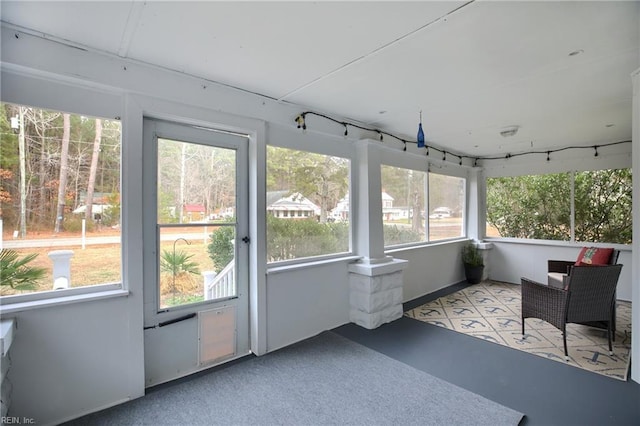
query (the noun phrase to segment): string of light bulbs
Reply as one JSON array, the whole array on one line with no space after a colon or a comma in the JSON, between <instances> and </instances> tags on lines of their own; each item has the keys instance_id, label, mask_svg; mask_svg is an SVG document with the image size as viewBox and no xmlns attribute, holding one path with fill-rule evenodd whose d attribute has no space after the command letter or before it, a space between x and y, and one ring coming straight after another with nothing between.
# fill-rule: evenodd
<instances>
[{"instance_id":1,"label":"string of light bulbs","mask_svg":"<svg viewBox=\"0 0 640 426\"><path fill-rule=\"evenodd\" d=\"M390 137L403 143L403 151L407 151L407 143L412 143L425 148L425 155L430 157L430 151L436 151L442 154L442 160L446 162L447 156L457 158L461 166L464 158L473 161L474 168L479 160L501 160L528 155L546 155L546 160L551 162L551 154L567 150L578 149L594 149L594 158L599 156L598 148L622 144L631 143L631 140L627 140L588 146L570 146L547 150L536 150L517 153L513 154L509 153L499 156L472 156L464 155L453 152L437 147L427 145L420 137L420 132L422 129L422 118L420 112L420 121L418 137L416 141L406 139L388 132L345 121L339 120L324 114L311 111L306 111L299 114L294 120L297 124L298 129L307 130L306 116L309 115L315 116L329 121L344 126L344 137L348 136L348 129L351 127L370 132L377 133L381 142L384 142L384 136Z\"/></svg>"}]
</instances>

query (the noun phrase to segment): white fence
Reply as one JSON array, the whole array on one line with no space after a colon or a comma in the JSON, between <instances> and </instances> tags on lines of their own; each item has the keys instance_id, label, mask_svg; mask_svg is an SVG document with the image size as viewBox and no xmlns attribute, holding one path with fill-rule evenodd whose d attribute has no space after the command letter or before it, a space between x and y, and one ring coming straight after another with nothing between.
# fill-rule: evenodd
<instances>
[{"instance_id":1,"label":"white fence","mask_svg":"<svg viewBox=\"0 0 640 426\"><path fill-rule=\"evenodd\" d=\"M210 300L222 298L232 297L237 295L235 276L235 258L217 274L213 273L203 273L205 278L204 287L204 296L205 300Z\"/></svg>"}]
</instances>

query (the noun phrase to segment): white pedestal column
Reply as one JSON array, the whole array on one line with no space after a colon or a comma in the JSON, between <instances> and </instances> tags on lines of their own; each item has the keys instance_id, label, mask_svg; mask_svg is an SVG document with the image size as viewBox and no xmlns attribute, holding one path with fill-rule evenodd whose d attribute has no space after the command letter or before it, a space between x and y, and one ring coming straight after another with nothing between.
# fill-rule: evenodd
<instances>
[{"instance_id":1,"label":"white pedestal column","mask_svg":"<svg viewBox=\"0 0 640 426\"><path fill-rule=\"evenodd\" d=\"M403 297L403 270L408 264L407 260L394 259L384 263L371 264L367 263L358 263L349 265L350 301L350 321L368 329L373 329L383 324L396 320L403 315L402 301Z\"/></svg>"},{"instance_id":2,"label":"white pedestal column","mask_svg":"<svg viewBox=\"0 0 640 426\"><path fill-rule=\"evenodd\" d=\"M349 265L350 305L350 320L363 327L371 329L400 318L403 314L402 304L403 296L403 271L409 262L385 255L384 248L382 205L381 164L382 155L379 142L371 140L360 140L357 146L358 154L352 170L356 190L353 197L354 205L353 214L355 229L354 251L363 258L359 262Z\"/></svg>"},{"instance_id":3,"label":"white pedestal column","mask_svg":"<svg viewBox=\"0 0 640 426\"><path fill-rule=\"evenodd\" d=\"M71 258L75 253L71 250L56 250L48 253L48 257L53 261L53 281L54 279L53 290L64 289L71 287L70 273L70 266Z\"/></svg>"},{"instance_id":4,"label":"white pedestal column","mask_svg":"<svg viewBox=\"0 0 640 426\"><path fill-rule=\"evenodd\" d=\"M489 242L477 242L475 246L479 249L483 259L484 266L482 279L483 281L489 279L491 270L490 257L490 251L493 247L493 243Z\"/></svg>"}]
</instances>

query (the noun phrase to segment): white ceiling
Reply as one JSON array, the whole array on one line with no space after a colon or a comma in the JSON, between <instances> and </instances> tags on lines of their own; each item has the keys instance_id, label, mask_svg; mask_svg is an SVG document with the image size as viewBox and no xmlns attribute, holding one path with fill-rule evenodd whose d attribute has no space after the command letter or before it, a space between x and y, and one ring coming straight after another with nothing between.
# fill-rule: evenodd
<instances>
[{"instance_id":1,"label":"white ceiling","mask_svg":"<svg viewBox=\"0 0 640 426\"><path fill-rule=\"evenodd\" d=\"M479 1L411 2L198 2L138 1L32 2L3 0L0 4L1 21L76 44L197 76L298 105L302 108L341 116L414 141L421 109L427 142L469 156L496 155L577 145L594 145L631 139L631 73L640 67L640 1L500 2ZM500 130L513 125L520 126L517 135L507 138L500 136Z\"/></svg>"}]
</instances>

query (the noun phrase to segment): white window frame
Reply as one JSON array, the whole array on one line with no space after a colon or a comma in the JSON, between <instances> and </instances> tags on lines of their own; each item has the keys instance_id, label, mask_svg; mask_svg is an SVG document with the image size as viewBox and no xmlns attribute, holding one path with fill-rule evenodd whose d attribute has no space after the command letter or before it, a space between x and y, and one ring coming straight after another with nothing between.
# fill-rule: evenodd
<instances>
[{"instance_id":1,"label":"white window frame","mask_svg":"<svg viewBox=\"0 0 640 426\"><path fill-rule=\"evenodd\" d=\"M577 241L575 239L575 177L576 173L590 172L602 170L623 169L633 169L629 166L625 166L613 164L605 168L587 168L583 170L554 170L542 172L537 172L533 171L526 173L517 173L501 175L491 174L484 177L484 184L485 192L483 195L486 205L486 188L488 187L487 180L497 178L515 178L523 176L539 176L553 174L568 173L570 178L570 191L571 195L570 204L570 240L548 240L510 237L492 236L485 236L486 241L520 242L524 243L528 242L536 244L545 243L553 245L563 246L567 245L572 246L577 246L592 245L598 247L613 247L619 250L631 249L633 245L622 244L618 243ZM484 228L481 233L486 234L487 221L485 219ZM488 211L489 206L485 205Z\"/></svg>"},{"instance_id":2,"label":"white window frame","mask_svg":"<svg viewBox=\"0 0 640 426\"><path fill-rule=\"evenodd\" d=\"M464 192L462 202L462 211L461 215L462 221L462 235L460 236L428 241L432 244L452 241L458 241L462 239L468 239L468 224L467 220L468 212L469 180L465 173L445 173L441 172L441 169L435 168L429 171L429 175L434 174L457 178L464 179ZM430 210L430 206L427 200L426 207ZM428 216L427 214L427 223L429 223ZM429 229L429 225L427 225L427 229Z\"/></svg>"},{"instance_id":3,"label":"white window frame","mask_svg":"<svg viewBox=\"0 0 640 426\"><path fill-rule=\"evenodd\" d=\"M468 227L467 213L469 204L469 167L465 166L459 166L429 158L423 155L416 154L385 147L383 147L384 151L384 156L380 166L385 165L394 167L419 171L427 173L427 178L430 173L435 173L448 176L461 178L465 180L465 192L463 202L463 210L462 214L463 222L463 236L438 240L401 244L384 247L385 252L390 253L408 248L419 247L450 242L454 242L468 239L469 232ZM429 211L429 202L428 197L425 201L425 210ZM429 233L429 221L426 219L426 224L427 240ZM429 185L427 181L427 190Z\"/></svg>"},{"instance_id":4,"label":"white window frame","mask_svg":"<svg viewBox=\"0 0 640 426\"><path fill-rule=\"evenodd\" d=\"M350 210L353 206L353 193L354 183L353 170L355 158L355 148L351 141L322 134L322 135L310 132L293 131L289 128L275 124L269 127L268 146L343 158L349 161L349 184ZM307 264L315 264L336 259L353 258L353 249L354 227L352 221L353 216L350 211L349 220L349 249L345 252L326 254L272 262L266 262L268 271L273 272L285 270L289 267L302 267Z\"/></svg>"},{"instance_id":5,"label":"white window frame","mask_svg":"<svg viewBox=\"0 0 640 426\"><path fill-rule=\"evenodd\" d=\"M384 250L392 250L409 247L420 246L424 245L429 243L429 225L428 220L425 219L425 227L424 234L425 241L420 241L410 242L398 244L388 245L384 244ZM410 168L406 167L387 164L385 161L380 164L381 170L381 177L382 175L382 166L392 167L409 171L409 170L426 174L425 175L425 197L424 204L425 212L428 212L428 204L429 172L424 170L419 170L415 168ZM384 212L385 205L384 207L384 199L383 202L382 208ZM383 188L385 183L381 182ZM384 236L384 230L383 233Z\"/></svg>"},{"instance_id":6,"label":"white window frame","mask_svg":"<svg viewBox=\"0 0 640 426\"><path fill-rule=\"evenodd\" d=\"M127 177L130 171L126 168L125 159L127 148L125 134L125 124L122 118L122 96L118 93L77 85L72 85L52 80L47 80L26 74L19 74L3 68L1 77L3 84L1 102L88 116L118 120L121 124L121 222L121 282L90 285L66 289L0 296L0 304L3 315L42 307L115 297L127 296L129 292L126 283L125 273L128 260L124 255L128 244L126 231L128 206L127 199Z\"/></svg>"}]
</instances>

